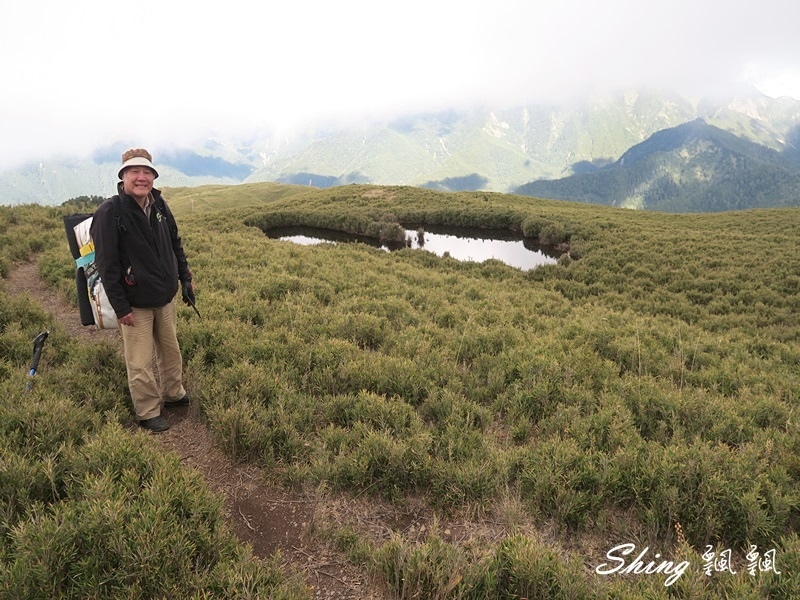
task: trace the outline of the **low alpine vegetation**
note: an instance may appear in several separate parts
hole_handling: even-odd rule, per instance
[[[800,508],[799,430],[793,413],[800,397],[800,272],[800,210],[777,209],[698,215],[665,215],[485,193],[448,194],[402,187],[348,186],[323,190],[265,185],[168,190],[164,194],[178,217],[195,276],[201,319],[181,308],[179,329],[189,387],[217,441],[231,456],[263,466],[274,480],[397,505],[413,497],[441,519],[493,522],[498,535],[456,540],[437,530],[412,538],[401,524],[388,524],[382,538],[354,523],[320,523],[320,531],[367,569],[396,598],[482,598],[795,597],[800,591],[797,527]],[[121,590],[131,579],[107,561],[126,566],[136,538],[164,562],[151,581],[161,581],[172,560],[193,564],[170,584],[200,595],[254,578],[287,597],[303,593],[265,565],[255,566],[222,531],[218,506],[199,481],[184,474],[166,487],[167,458],[146,460],[118,425],[129,417],[121,365],[101,350],[71,342],[26,302],[0,295],[3,329],[0,369],[6,377],[3,435],[10,440],[0,492],[5,503],[0,566],[20,590],[43,582],[68,595],[75,575],[68,557],[78,547],[104,549],[85,559],[81,593],[110,580]],[[525,272],[495,262],[468,263],[410,248],[390,253],[359,244],[305,246],[269,239],[262,230],[291,224],[321,227],[380,237],[395,229],[386,224],[469,226],[513,230],[559,249],[570,258]],[[55,291],[70,295],[74,272],[59,221],[69,208],[0,210],[1,269],[33,256]],[[59,357],[38,382],[33,403],[19,401],[30,339],[45,326],[56,329]],[[651,571],[598,572],[609,551],[625,541],[650,551]],[[119,508],[147,515],[165,504],[175,530],[169,547],[140,529],[140,520],[113,517]],[[707,571],[709,547],[717,554],[730,548],[736,569]],[[776,556],[775,568],[747,570],[753,547]],[[659,559],[690,565],[667,586]],[[58,553],[42,554],[46,538],[58,540]],[[516,499],[513,519],[501,509],[510,496]],[[46,416],[68,410],[77,417],[67,421]]]

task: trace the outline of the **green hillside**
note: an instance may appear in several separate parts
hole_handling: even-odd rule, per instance
[[[800,208],[766,209],[697,215],[645,212],[484,192],[445,193],[415,188],[351,185],[321,190],[275,183],[164,190],[176,214],[195,279],[201,321],[186,307],[179,310],[179,337],[185,357],[187,385],[218,444],[234,459],[263,467],[272,479],[290,488],[321,490],[349,502],[423,503],[444,522],[464,524],[465,536],[437,526],[420,533],[407,523],[382,520],[378,511],[366,522],[323,519],[314,528],[371,576],[372,585],[397,598],[800,598],[800,426],[794,412],[800,400]],[[162,582],[181,597],[310,597],[269,565],[255,562],[219,529],[222,517],[200,482],[155,456],[119,426],[131,420],[122,362],[111,351],[72,339],[29,301],[10,296],[0,287],[0,507],[0,597],[34,598],[39,588],[59,597],[149,597],[125,584],[144,575],[133,561],[116,562],[113,540],[133,537],[169,566],[146,574],[149,585]],[[303,246],[270,239],[261,229],[281,225],[309,225],[371,235],[389,235],[402,223],[511,229],[566,251],[559,263],[524,272],[495,261],[473,264],[410,249],[389,253],[359,244]],[[0,207],[0,273],[5,277],[18,262],[34,258],[55,292],[75,298],[73,265],[61,221],[66,208]],[[116,519],[108,506],[130,505],[146,514],[166,494],[171,500],[168,525],[180,550],[171,558],[160,539],[137,520]],[[24,392],[31,339],[45,327],[53,332],[46,366],[32,391]],[[627,563],[647,549],[648,572],[599,574],[614,546],[635,544]],[[748,572],[749,557],[773,551],[776,567]],[[734,574],[709,559],[709,545],[718,559],[730,548]],[[81,569],[69,567],[80,539]]]
[[[560,179],[535,181],[518,188],[517,193],[527,195],[632,208],[674,212],[716,212],[730,210],[800,205],[800,164],[785,154],[752,142],[700,120],[656,132],[645,141],[630,148],[617,161],[602,168]]]

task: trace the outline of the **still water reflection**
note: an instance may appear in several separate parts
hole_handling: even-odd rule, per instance
[[[324,229],[305,227],[284,227],[265,230],[266,235],[273,238],[305,245],[324,243],[347,243],[358,242],[391,251],[407,247],[427,250],[439,256],[448,255],[458,260],[480,262],[490,259],[497,259],[513,267],[528,270],[544,264],[555,264],[559,255],[554,249],[538,245],[529,240],[505,231],[490,231],[474,229],[425,226],[424,231],[415,228],[406,230],[406,243],[390,242],[382,242],[373,238]]]

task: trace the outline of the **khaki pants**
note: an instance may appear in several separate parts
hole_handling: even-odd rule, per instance
[[[171,401],[181,399],[186,393],[182,383],[182,358],[177,339],[176,307],[174,300],[168,304],[156,309],[133,308],[134,326],[120,325],[123,342],[129,388],[135,412],[139,420],[149,419],[161,415],[162,400]]]

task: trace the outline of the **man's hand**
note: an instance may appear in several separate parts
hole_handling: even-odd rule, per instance
[[[131,327],[135,325],[133,313],[132,312],[120,318],[118,318],[118,320],[119,324],[127,326],[131,326]]]
[[[181,281],[182,291],[182,298],[184,303],[188,306],[193,306],[196,300],[194,292],[193,283],[191,279],[186,279]]]

